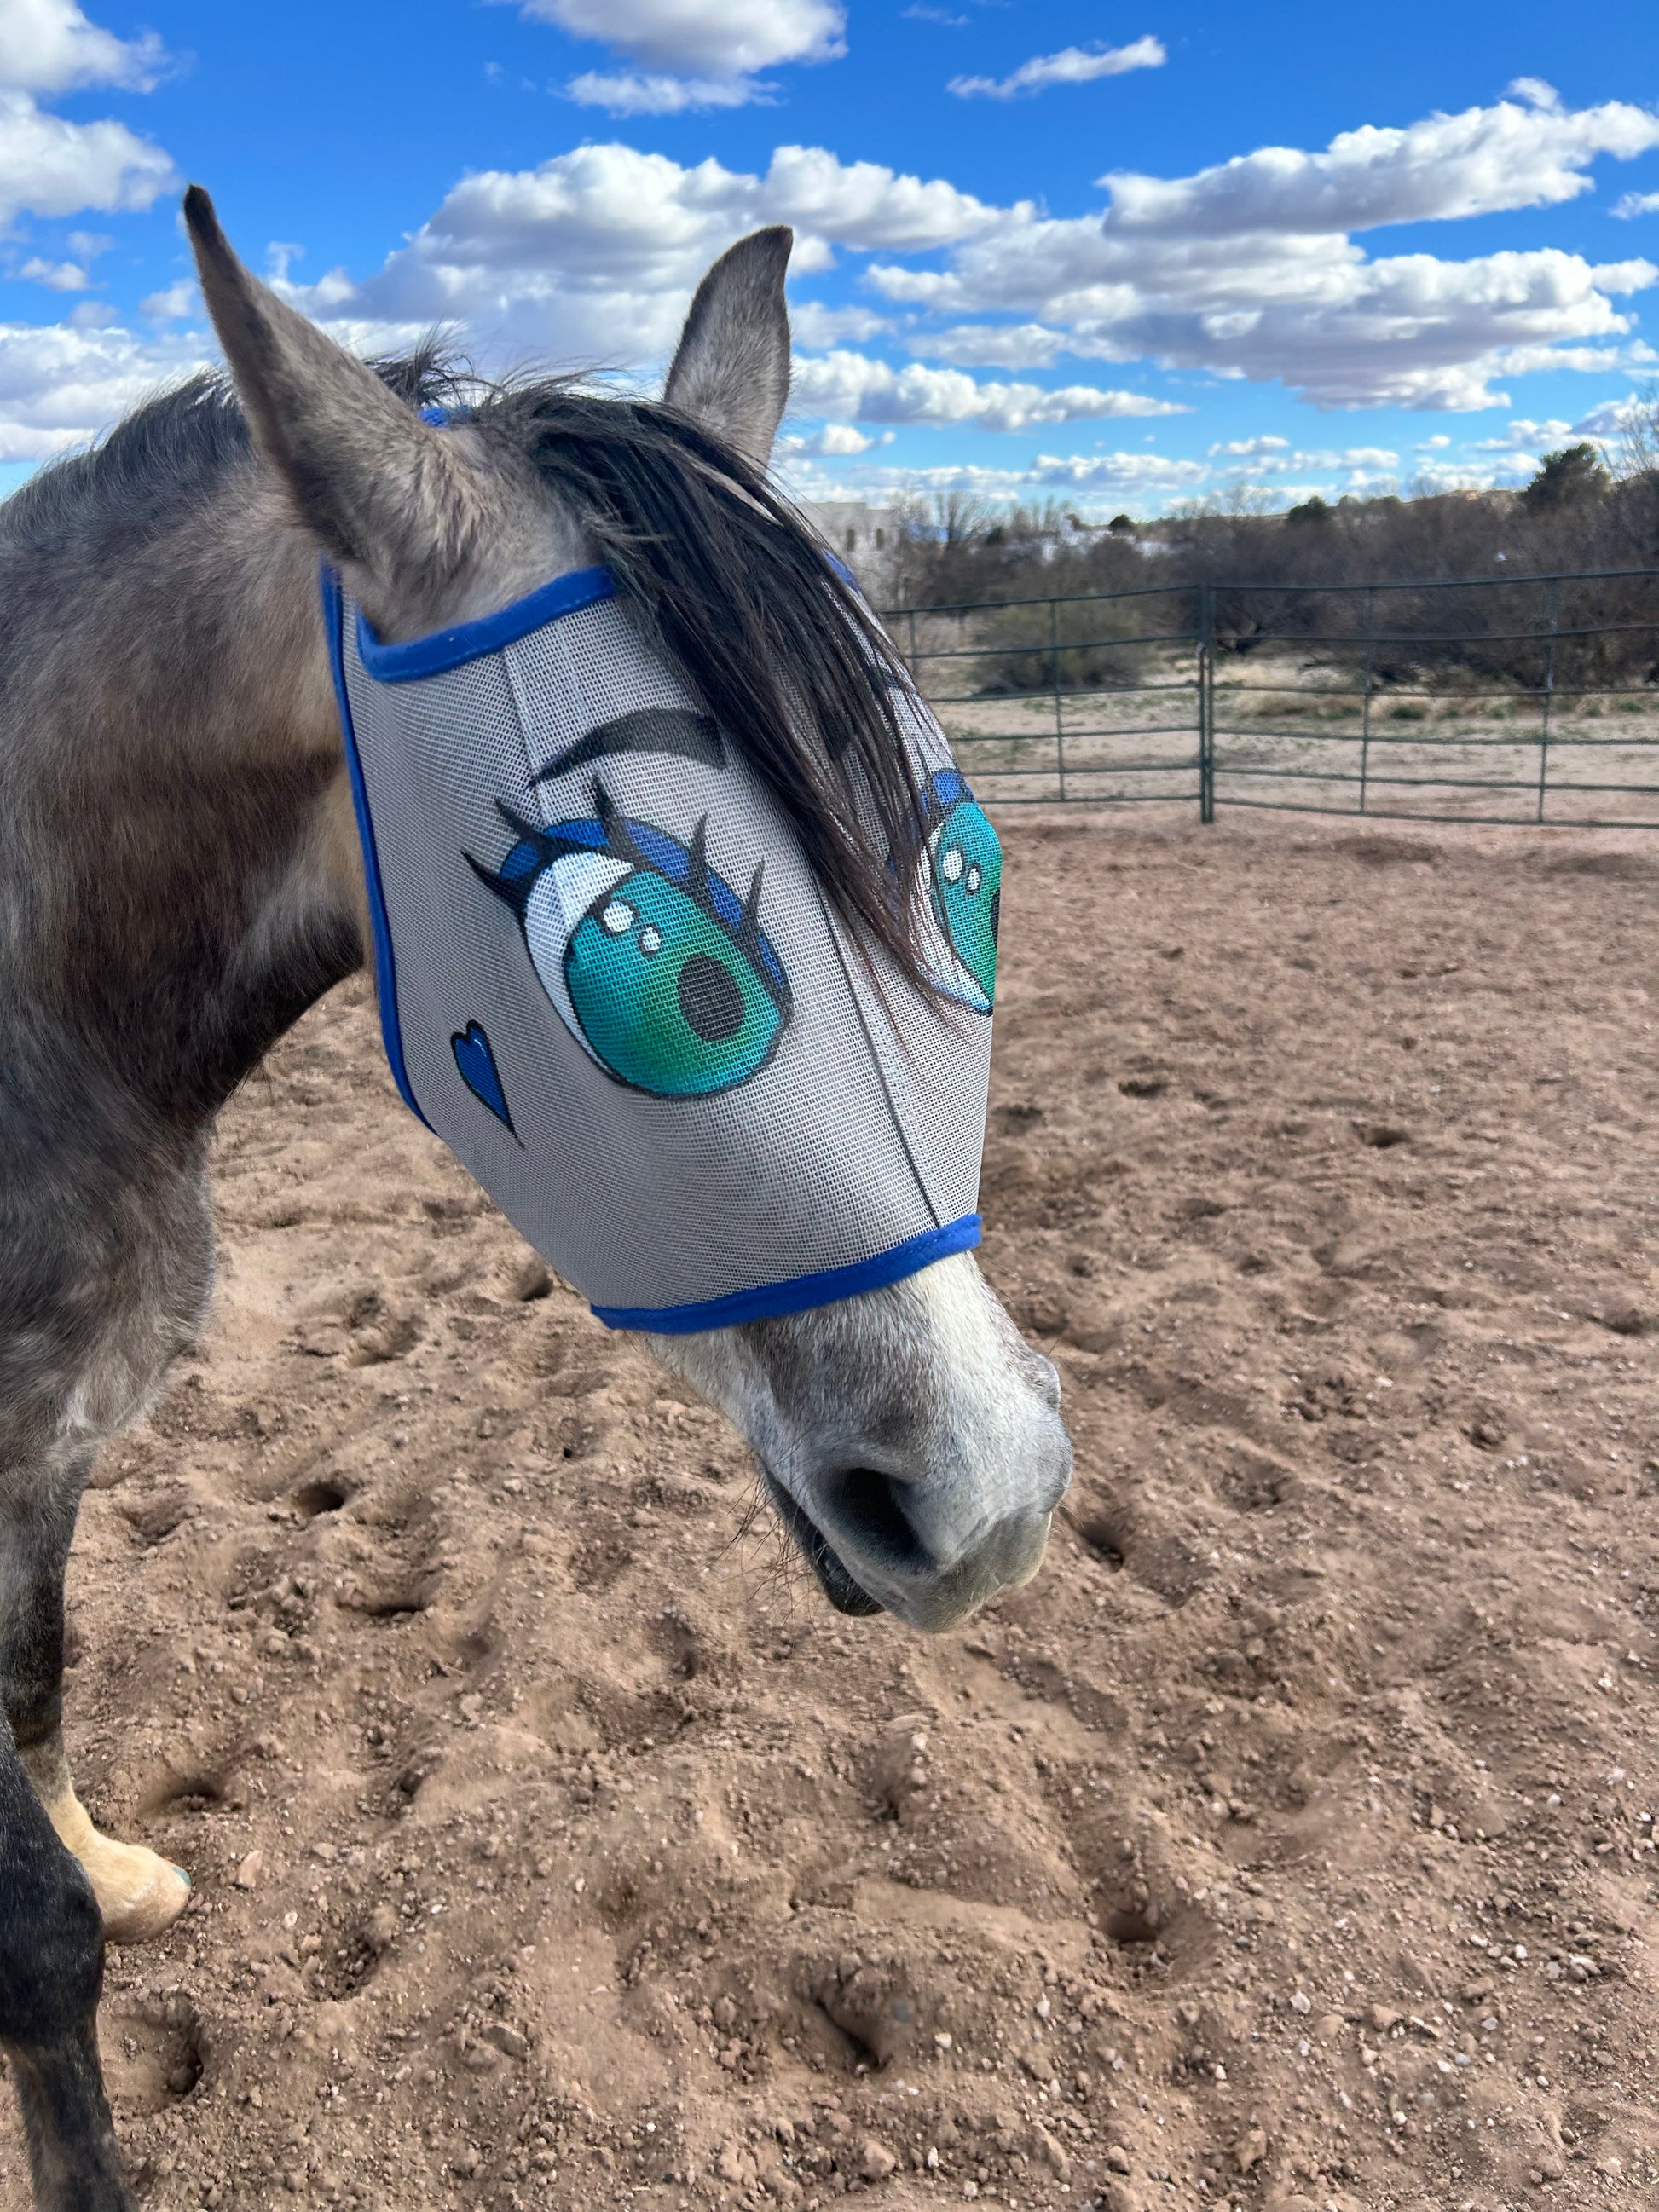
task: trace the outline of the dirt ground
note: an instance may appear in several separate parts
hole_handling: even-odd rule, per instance
[[[998,1059],[984,1186],[988,1273],[1063,1370],[1078,1476],[1039,1578],[947,1637],[836,1619],[780,1559],[735,1437],[556,1285],[394,1097],[361,985],[319,1007],[226,1115],[216,1162],[224,1268],[211,1330],[144,1428],[106,1454],[84,1511],[71,1582],[70,1736],[85,1796],[107,1826],[168,1851],[196,1877],[191,1910],[164,1940],[111,1955],[102,2032],[122,2133],[148,2207],[800,2208],[865,2191],[887,2212],[960,2202],[1126,2212],[1650,2206],[1659,2176],[1655,1956],[1659,1795],[1659,1279],[1656,1267],[1659,848],[1632,837],[1367,834],[1266,820],[1203,830],[1102,816],[1012,823]],[[23,2205],[17,2136],[0,2133],[0,2209]]]

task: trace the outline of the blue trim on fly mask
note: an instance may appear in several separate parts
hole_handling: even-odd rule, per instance
[[[377,997],[384,1046],[393,1078],[404,1103],[425,1126],[431,1127],[413,1094],[405,1068],[398,1006],[395,963],[374,829],[358,754],[344,672],[343,653],[343,599],[338,575],[326,561],[319,568],[319,586],[325,626],[354,806],[364,860],[366,885],[374,951]]]
[[[868,1260],[697,1303],[659,1309],[592,1307],[592,1313],[607,1327],[671,1335],[687,1334],[805,1311],[896,1283],[951,1255],[978,1246],[981,1237],[981,1217],[975,1213],[922,1232]]]
[[[616,595],[617,585],[610,568],[597,566],[564,573],[494,613],[406,642],[386,644],[378,640],[360,608],[357,612],[356,647],[366,673],[380,683],[414,681],[458,667],[495,652],[564,617]]]

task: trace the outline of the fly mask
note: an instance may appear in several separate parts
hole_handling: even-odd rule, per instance
[[[929,711],[908,689],[896,702],[923,796],[913,854],[893,854],[896,887],[915,858],[919,934],[943,1000],[923,995],[887,966],[878,989],[764,784],[641,635],[604,568],[565,574],[501,612],[408,643],[385,644],[326,570],[324,609],[366,868],[384,1040],[398,1091],[531,1242],[611,1326],[679,1334],[802,1310],[894,1282],[978,1241],[977,1189],[986,1111],[1000,873],[1000,848]]]

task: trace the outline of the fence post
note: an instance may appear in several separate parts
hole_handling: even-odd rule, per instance
[[[1539,777],[1535,819],[1541,824],[1545,820],[1552,707],[1556,673],[1562,578],[1559,574],[1550,579],[1549,607],[1549,630],[1540,720]]]
[[[1367,590],[1365,619],[1367,650],[1362,717],[1362,741],[1359,787],[1359,811],[1363,815],[1367,811],[1368,794],[1369,750],[1373,686],[1375,637],[1375,588]]]
[[[919,665],[915,611],[913,607],[908,612],[908,623],[909,642],[909,672],[912,681],[918,692],[921,690]]]
[[[1214,642],[1215,610],[1213,586],[1206,583],[1199,585],[1197,627],[1199,778],[1200,820],[1202,825],[1212,825],[1215,817],[1214,775],[1215,756],[1214,698]]]
[[[1058,599],[1049,599],[1050,619],[1051,683],[1056,750],[1056,763],[1059,799],[1063,803],[1066,796],[1063,702],[1060,685]]]

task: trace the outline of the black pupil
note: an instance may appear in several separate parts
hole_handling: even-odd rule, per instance
[[[702,1041],[710,1043],[724,1042],[741,1030],[746,1007],[741,988],[724,964],[709,955],[696,952],[685,960],[677,984],[679,1006],[688,1024]]]

